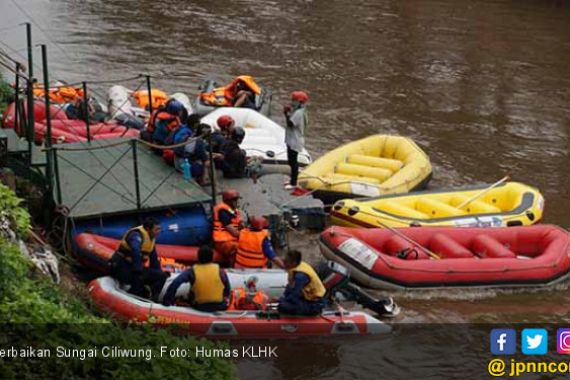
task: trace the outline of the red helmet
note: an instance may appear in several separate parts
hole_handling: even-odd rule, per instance
[[[229,201],[234,200],[240,198],[240,194],[238,190],[232,189],[228,189],[222,192],[222,197],[223,201]]]
[[[293,91],[291,95],[291,100],[293,101],[297,101],[301,103],[306,103],[309,99],[308,94],[303,91]]]
[[[231,116],[227,115],[222,115],[217,119],[217,123],[220,129],[222,129],[222,130],[230,128],[234,126],[235,122],[233,118]]]
[[[265,217],[261,216],[253,216],[249,218],[249,223],[251,228],[255,230],[262,230],[265,228],[269,227],[269,223],[267,219]]]

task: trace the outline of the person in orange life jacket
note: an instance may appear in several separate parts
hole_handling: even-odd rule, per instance
[[[214,253],[211,247],[203,246],[199,248],[198,257],[198,263],[194,265],[176,277],[169,286],[163,298],[163,305],[168,306],[175,304],[176,290],[184,283],[189,282],[191,285],[191,292],[190,296],[192,306],[198,310],[206,312],[210,312],[226,310],[228,306],[228,300],[231,289],[226,272],[220,268],[218,264],[212,262]]]
[[[171,99],[166,103],[163,111],[157,111],[151,118],[146,132],[151,133],[151,140],[157,144],[164,145],[166,139],[170,133],[181,125],[181,118],[185,110],[183,104],[175,99]]]
[[[151,290],[151,297],[157,298],[169,274],[161,270],[155,247],[155,243],[161,229],[159,220],[152,218],[147,218],[142,225],[131,229],[126,232],[117,250],[113,255],[110,263],[111,269],[111,275],[121,283],[131,285],[129,292],[138,296],[143,297],[147,296],[145,289],[145,285],[149,285]],[[148,268],[144,265],[148,263]]]
[[[288,272],[288,284],[283,296],[279,300],[278,311],[285,314],[304,315],[317,315],[322,311],[326,304],[325,296],[326,290],[320,279],[312,267],[308,264],[302,261],[302,256],[300,252],[294,250],[287,253],[285,260],[285,266]]]
[[[214,247],[216,251],[223,255],[226,260],[232,262],[237,249],[240,230],[243,226],[240,213],[238,209],[238,201],[240,197],[240,193],[234,189],[228,189],[222,192],[222,202],[215,206],[213,214],[213,233],[212,237],[214,242]]]
[[[285,141],[287,148],[287,153],[288,163],[291,169],[290,183],[285,186],[286,189],[292,189],[297,186],[297,181],[299,169],[298,160],[298,154],[303,151],[305,142],[304,135],[308,123],[305,105],[309,99],[307,94],[302,91],[296,91],[291,94],[291,105],[284,106],[284,115],[286,119],[285,137]]]
[[[269,224],[266,218],[262,216],[252,216],[249,220],[249,228],[243,228],[240,232],[234,266],[236,268],[267,268],[270,261],[281,268],[285,268],[283,260],[277,256],[273,249],[267,228]]]
[[[242,107],[246,108],[255,109],[255,95],[247,85],[241,80],[239,80],[234,89],[233,99],[232,101],[234,107]]]

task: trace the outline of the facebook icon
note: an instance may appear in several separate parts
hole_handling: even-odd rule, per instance
[[[490,345],[491,353],[495,355],[513,355],[516,351],[516,333],[514,329],[492,329],[490,336]]]

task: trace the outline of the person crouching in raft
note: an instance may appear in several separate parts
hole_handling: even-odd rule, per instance
[[[222,192],[222,202],[215,206],[213,214],[213,232],[212,236],[215,250],[221,254],[231,264],[233,264],[233,259],[237,249],[240,230],[243,226],[240,213],[238,209],[238,201],[240,197],[240,193],[234,189],[228,189]]]
[[[285,268],[285,264],[281,258],[277,256],[273,249],[269,236],[269,232],[267,228],[269,224],[266,218],[262,216],[252,216],[249,220],[249,228],[245,228],[240,231],[237,250],[234,267],[237,268],[267,268],[269,260],[281,268]]]
[[[176,277],[169,286],[163,298],[163,305],[170,306],[175,303],[176,293],[177,289],[184,283],[188,282],[191,284],[190,299],[191,304],[196,310],[207,312],[222,311],[228,309],[228,300],[231,288],[225,271],[220,268],[218,264],[212,262],[214,255],[213,249],[207,246],[203,246],[199,248],[198,257],[198,263],[194,265]]]
[[[161,270],[155,247],[157,238],[161,229],[160,222],[154,218],[147,218],[141,226],[135,227],[127,231],[121,241],[118,249],[113,255],[110,263],[111,269],[111,276],[116,279],[122,284],[127,284],[131,286],[128,292],[141,297],[149,297],[145,285],[150,286],[151,293],[150,295],[154,300],[158,297],[165,282],[169,274]]]
[[[285,258],[285,266],[288,272],[288,284],[284,294],[279,300],[278,311],[285,314],[304,315],[319,315],[326,304],[325,296],[326,290],[320,279],[314,269],[308,264],[302,260],[302,254],[298,251],[294,250],[288,252]]]

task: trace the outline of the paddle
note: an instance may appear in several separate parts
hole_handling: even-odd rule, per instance
[[[470,198],[466,200],[459,205],[454,207],[458,209],[460,209],[464,207],[478,198],[487,193],[492,189],[496,187],[504,182],[509,180],[510,178],[508,175],[486,188],[481,191]]]
[[[376,220],[379,225],[383,227],[412,244],[413,244],[418,247],[426,253],[431,257],[438,260],[440,259],[439,255],[438,255],[427,248],[423,246],[407,236],[393,228],[385,224],[379,220]]]

